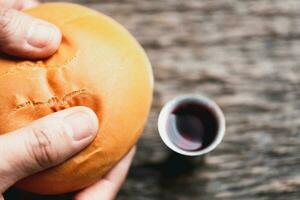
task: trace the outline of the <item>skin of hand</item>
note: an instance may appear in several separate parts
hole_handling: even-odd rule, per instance
[[[25,127],[0,136],[0,200],[4,199],[3,193],[7,190],[15,183],[25,177],[59,164],[63,162],[75,154],[79,152],[92,142],[96,135],[98,128],[98,120],[96,114],[90,109],[86,107],[78,106],[51,114],[36,121]],[[21,12],[22,9],[34,6],[39,3],[34,0],[0,0],[0,51],[10,55],[30,59],[41,59],[52,55],[57,49],[61,41],[61,32],[57,27],[45,21],[34,18]],[[72,199],[77,200],[110,200],[114,199],[125,179],[135,152],[134,147],[109,173],[98,182],[83,190],[72,194]]]

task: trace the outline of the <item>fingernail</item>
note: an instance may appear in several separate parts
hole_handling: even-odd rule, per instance
[[[69,127],[70,127],[71,134],[70,134],[73,138],[74,140],[79,141],[92,135],[94,135],[96,130],[95,130],[93,122],[91,116],[89,116],[89,114],[82,112],[78,112],[74,113],[71,113],[73,114],[67,116],[64,120],[65,124]]]
[[[48,45],[52,40],[54,38],[57,31],[56,30],[52,25],[49,25],[45,23],[34,23],[29,29],[27,36],[27,42],[32,46],[38,48],[42,48]]]

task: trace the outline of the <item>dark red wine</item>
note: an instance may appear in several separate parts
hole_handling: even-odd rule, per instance
[[[167,133],[170,139],[175,145],[184,150],[189,151],[194,151],[203,149],[209,146],[214,140],[216,136],[218,128],[218,122],[216,117],[213,111],[206,106],[196,102],[187,102],[179,105],[172,111],[168,117],[167,122]]]

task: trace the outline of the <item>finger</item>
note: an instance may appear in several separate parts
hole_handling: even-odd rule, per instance
[[[34,59],[38,59],[47,57],[51,55],[58,49],[61,39],[61,33],[59,29],[55,26],[43,20],[34,18],[26,14],[12,9],[4,8],[0,8],[0,50],[8,54],[21,57]]]
[[[1,0],[0,2],[0,6],[3,7],[7,8],[11,8],[15,9],[20,10],[31,7],[38,5],[38,1],[34,0]]]
[[[84,107],[75,107],[70,109],[65,110],[49,115],[34,122],[28,126],[18,130],[0,136],[0,156],[1,160],[0,167],[0,194],[17,181],[27,176],[56,165],[64,161],[80,151],[90,143],[95,136],[98,129],[98,121],[96,115],[91,109]]]
[[[123,183],[126,177],[131,163],[135,153],[135,146],[109,173],[108,173],[103,179],[102,179],[97,183],[85,189],[75,196],[75,200],[94,200],[98,199],[109,200],[113,200]]]

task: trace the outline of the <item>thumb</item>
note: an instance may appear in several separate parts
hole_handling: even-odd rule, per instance
[[[57,50],[61,40],[61,33],[57,27],[43,20],[37,19],[30,16],[26,14],[12,9],[4,8],[0,8],[0,50],[8,54],[21,57],[33,59],[38,59],[47,57],[53,54]]]
[[[88,108],[84,107],[76,107],[58,112],[42,118],[23,128],[0,136],[0,156],[1,160],[0,167],[0,196],[9,187],[19,180],[25,177],[48,168],[56,165],[64,161],[87,146],[94,138],[98,129],[98,121],[94,112]]]

